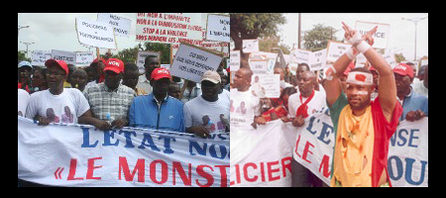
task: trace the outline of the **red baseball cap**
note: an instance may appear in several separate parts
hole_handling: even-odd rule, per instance
[[[151,74],[151,79],[156,80],[158,80],[162,78],[171,78],[171,76],[169,70],[159,67],[161,68],[158,68],[154,69],[152,73]]]
[[[47,67],[50,66],[54,63],[55,63],[59,66],[66,72],[66,77],[69,73],[69,70],[67,65],[63,60],[49,59],[45,62],[45,66]]]
[[[393,68],[393,72],[401,75],[404,76],[408,75],[409,77],[413,78],[414,76],[414,72],[411,66],[408,65],[403,63],[401,63],[399,64]]]
[[[122,73],[124,70],[124,64],[121,60],[114,58],[109,58],[105,63],[105,65],[104,72],[108,70],[115,72],[117,74]]]

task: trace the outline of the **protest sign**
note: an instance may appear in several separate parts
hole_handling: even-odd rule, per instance
[[[251,90],[252,90],[257,93],[264,91],[264,93],[261,98],[265,97],[268,98],[279,98],[280,96],[280,74],[254,74],[251,79],[252,79],[251,86]]]
[[[265,125],[257,125],[257,129],[240,129],[236,127],[231,127],[231,133],[230,148],[231,152],[230,167],[230,187],[249,186],[266,186],[287,187],[291,187],[291,167],[293,143],[295,132],[291,127],[294,127],[289,123],[284,124],[280,119],[268,123]]]
[[[307,63],[308,65],[310,54],[313,52],[309,51],[300,49],[296,49],[290,52],[291,60],[290,58],[290,63],[299,63],[297,64],[303,63]]]
[[[376,23],[360,21],[356,21],[355,25],[355,29],[361,34],[364,35],[370,30],[376,26],[378,26],[377,31],[371,36],[374,38],[374,42],[373,47],[383,49],[387,48],[388,41],[389,39],[390,25],[388,24]]]
[[[351,44],[348,44],[340,42],[332,41],[331,40],[328,42],[327,49],[327,60],[326,58],[327,63],[332,64],[339,58],[349,49],[351,48]]]
[[[58,50],[53,50],[55,49],[51,50],[52,56],[52,58],[58,60],[62,60],[66,62],[66,64],[71,64],[76,65],[76,53],[68,51]]]
[[[395,59],[395,54],[391,52],[387,52],[387,53],[383,55],[383,57],[386,61],[391,67],[393,69],[397,64],[396,60]]]
[[[245,53],[249,53],[258,52],[259,50],[259,43],[257,39],[245,39],[243,40],[242,41],[242,52]]]
[[[230,65],[231,71],[237,71],[240,67],[240,50],[233,50],[235,51],[230,51]]]
[[[137,64],[138,70],[139,68],[139,73],[141,74],[145,73],[145,68],[144,66],[145,62],[145,58],[150,55],[154,55],[158,57],[159,60],[160,58],[160,52],[143,51],[138,51]]]
[[[106,23],[90,20],[78,17],[76,20],[76,25],[77,37],[80,43],[90,46],[112,49],[116,49],[116,44],[115,40],[113,27]]]
[[[93,62],[94,58],[93,53],[88,51],[84,52],[79,51],[75,52],[76,58],[76,66],[88,66]]]
[[[208,15],[207,21],[206,36],[206,40],[210,40],[226,42],[230,42],[230,18],[229,16],[219,15]]]
[[[170,70],[171,74],[180,77],[196,82],[201,82],[201,77],[205,71],[209,70],[216,71],[222,60],[222,56],[216,54],[211,52],[182,42],[176,54]]]
[[[39,66],[43,66],[46,64],[44,64],[47,60],[52,58],[52,54],[51,51],[47,50],[34,50],[32,54],[31,63],[33,65]]]
[[[174,43],[187,42],[193,44],[193,40],[203,41],[203,27],[205,26],[203,18],[205,17],[205,14],[197,13],[137,13],[136,28],[136,41],[143,41],[176,44]]]
[[[87,125],[65,125],[51,124],[47,126],[39,126],[28,119],[18,116],[18,178],[36,183],[47,185],[80,187],[85,186],[93,187],[104,186],[188,186],[206,187],[208,186],[225,187],[229,186],[229,133],[213,133],[210,138],[204,139],[188,133],[178,132],[165,132],[127,127],[105,131],[101,131]]]
[[[124,37],[129,37],[130,33],[131,25],[131,19],[126,18],[111,14],[103,13],[98,13],[97,17],[97,21],[102,22],[108,24],[113,27],[115,35],[117,36]]]
[[[261,60],[255,59],[257,60],[251,60],[250,58],[249,62],[250,68],[254,75],[255,74],[266,74],[268,70],[268,59]]]
[[[315,71],[320,70],[325,68],[326,64],[327,53],[327,49],[323,49],[318,51],[310,53],[309,60],[308,58],[309,62],[310,71]]]

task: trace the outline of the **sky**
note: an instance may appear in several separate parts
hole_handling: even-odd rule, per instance
[[[89,49],[81,45],[77,39],[75,27],[75,17],[81,17],[92,20],[97,20],[97,13],[18,13],[18,26],[24,26],[29,25],[29,27],[20,29],[18,37],[18,50],[26,50],[26,46],[19,41],[36,43],[29,46],[29,54],[33,50],[50,50],[52,49],[70,51],[90,51],[95,52],[94,48]],[[414,23],[406,20],[402,20],[402,17],[406,18],[427,17],[428,13],[301,13],[301,31],[307,31],[313,28],[314,25],[319,24],[332,27],[339,30],[336,35],[337,39],[342,39],[344,32],[342,28],[341,21],[342,21],[354,28],[356,20],[363,21],[389,24],[390,28],[388,48],[397,53],[402,53],[407,60],[413,60],[414,53],[415,27]],[[298,18],[298,13],[287,13],[283,15],[288,19],[286,24],[279,26],[280,32],[279,34],[282,38],[282,42],[292,48],[294,42],[297,44]],[[117,49],[111,52],[116,53],[122,49],[134,47],[140,43],[135,41],[135,35],[136,13],[112,13],[132,20],[132,23],[129,37],[116,37],[117,43]],[[419,22],[417,28],[417,59],[428,54],[428,18]],[[101,49],[102,54],[106,52],[106,49]]]
[[[344,36],[344,31],[341,22],[344,22],[354,29],[356,21],[362,21],[389,24],[390,26],[389,39],[387,48],[396,53],[402,53],[407,60],[413,60],[414,55],[415,37],[415,26],[413,22],[405,20],[402,20],[403,17],[407,19],[416,18],[428,17],[427,13],[301,13],[301,34],[303,37],[303,31],[311,30],[316,24],[322,24],[325,26],[330,26],[340,31],[336,32],[336,37],[341,40]],[[286,13],[285,16],[287,20],[286,24],[279,26],[282,43],[292,47],[295,42],[297,45],[298,31],[298,13]],[[417,59],[428,55],[428,18],[419,21],[417,25]]]

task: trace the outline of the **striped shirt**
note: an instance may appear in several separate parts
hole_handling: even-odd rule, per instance
[[[128,121],[128,111],[135,95],[134,90],[124,85],[120,84],[118,88],[114,90],[109,89],[104,83],[100,83],[89,87],[84,90],[84,94],[90,105],[90,108],[94,116],[95,117],[102,120],[111,122],[116,119],[122,117],[126,118]]]

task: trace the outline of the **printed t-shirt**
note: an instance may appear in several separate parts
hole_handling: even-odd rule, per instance
[[[52,95],[49,89],[42,91],[36,92],[31,95],[27,108],[26,115],[27,118],[33,119],[36,114],[49,119],[51,123],[78,124],[78,118],[90,109],[88,102],[82,93],[78,89],[74,88],[64,88],[63,92],[58,95]]]
[[[346,96],[343,92],[330,109],[331,117],[334,127],[336,140],[333,158],[332,171],[331,186],[335,186],[335,182],[339,182],[343,186],[370,186],[375,187],[377,186],[383,171],[386,171],[387,179],[390,183],[387,170],[387,156],[389,145],[389,140],[395,131],[398,124],[398,119],[402,112],[402,107],[397,101],[390,122],[387,121],[382,111],[379,101],[379,97],[370,104],[363,115],[359,116],[354,116],[347,100]]]
[[[254,129],[251,125],[254,120],[254,116],[260,116],[260,102],[259,98],[254,96],[250,90],[243,92],[241,92],[236,89],[230,89],[230,111],[231,117],[230,119],[231,127],[235,127],[237,129]]]
[[[225,126],[224,122],[220,118],[220,114],[223,114],[225,120],[229,121],[230,112],[229,111],[229,103],[225,99],[219,98],[216,102],[212,102],[206,101],[201,95],[184,104],[183,111],[184,113],[185,127],[197,126],[199,125],[204,126],[206,125],[211,133],[214,132],[225,132]]]

